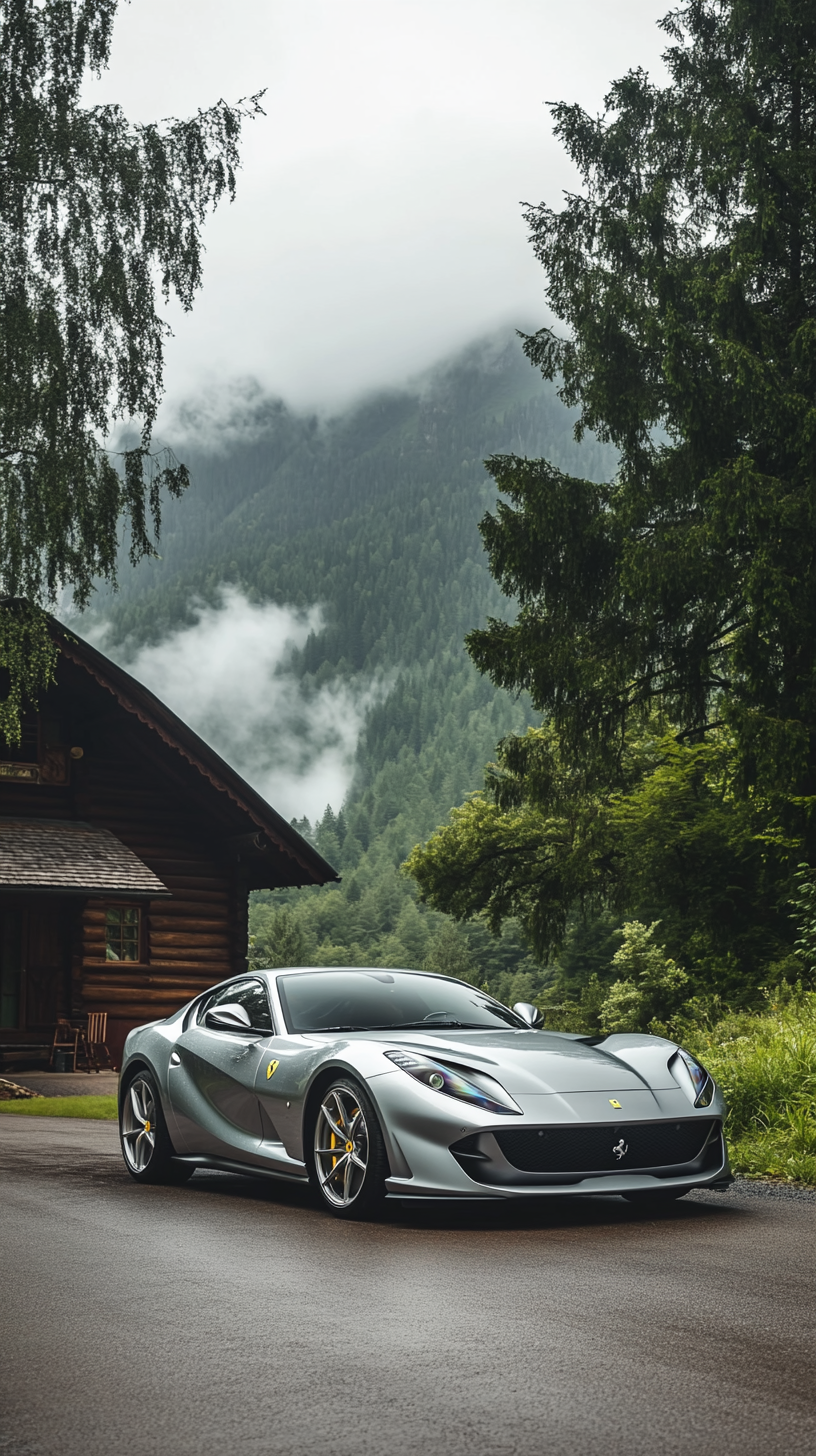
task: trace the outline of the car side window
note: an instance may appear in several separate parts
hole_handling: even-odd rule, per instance
[[[239,982],[234,982],[220,988],[200,1003],[197,1018],[198,1024],[203,1024],[207,1012],[217,1006],[228,1004],[238,1004],[244,1007],[249,1017],[253,1029],[270,1033],[275,1032],[266,989],[259,980],[244,980]]]

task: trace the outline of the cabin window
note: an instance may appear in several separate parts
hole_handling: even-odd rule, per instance
[[[106,908],[106,957],[108,961],[138,962],[140,958],[141,924],[141,912],[139,908],[122,906]]]

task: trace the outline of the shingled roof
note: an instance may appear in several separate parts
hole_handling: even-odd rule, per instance
[[[166,897],[170,893],[160,879],[129,849],[109,831],[78,821],[56,821],[20,818],[0,818],[0,886],[6,889],[25,891],[38,890],[42,891],[153,898]]]
[[[87,672],[129,712],[185,759],[218,792],[230,799],[246,817],[248,834],[240,856],[247,862],[253,859],[256,865],[275,864],[274,879],[261,871],[255,887],[271,885],[320,885],[341,880],[336,870],[208,744],[141,683],[83,639],[51,617],[51,630],[63,656]]]

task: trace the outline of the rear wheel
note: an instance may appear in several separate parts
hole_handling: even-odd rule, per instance
[[[314,1128],[313,1165],[315,1182],[323,1202],[332,1214],[341,1218],[363,1218],[375,1216],[381,1209],[385,1198],[385,1180],[388,1175],[388,1161],[382,1133],[371,1100],[357,1083],[349,1078],[339,1078],[326,1089],[321,1097]]]
[[[155,1079],[147,1070],[138,1070],[129,1079],[122,1097],[120,1108],[120,1138],[125,1164],[132,1177],[141,1182],[159,1184],[180,1184],[186,1182],[194,1172],[194,1166],[174,1161],[174,1151],[165,1120]]]

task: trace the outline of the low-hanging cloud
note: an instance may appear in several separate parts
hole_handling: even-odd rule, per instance
[[[132,121],[192,115],[221,96],[234,100],[266,86],[265,117],[244,128],[236,202],[220,206],[205,226],[204,288],[189,314],[171,305],[165,376],[169,403],[248,374],[296,408],[338,409],[371,388],[400,385],[436,358],[503,324],[545,324],[543,273],[529,245],[521,200],[561,207],[561,190],[578,186],[576,170],[554,134],[546,100],[578,101],[595,114],[612,79],[640,65],[660,80],[666,36],[654,23],[667,7],[650,0],[501,0],[240,0],[140,0],[117,8],[111,67],[84,88],[87,105],[118,102]]]
[[[291,670],[292,654],[325,625],[320,605],[302,611],[270,603],[251,603],[240,590],[224,585],[217,605],[195,604],[195,623],[175,630],[157,645],[141,647],[122,664],[190,725],[229,762],[286,818],[306,816],[314,822],[329,803],[339,809],[351,784],[358,741],[368,707],[384,692],[385,685],[374,681],[328,684],[310,692]]]

